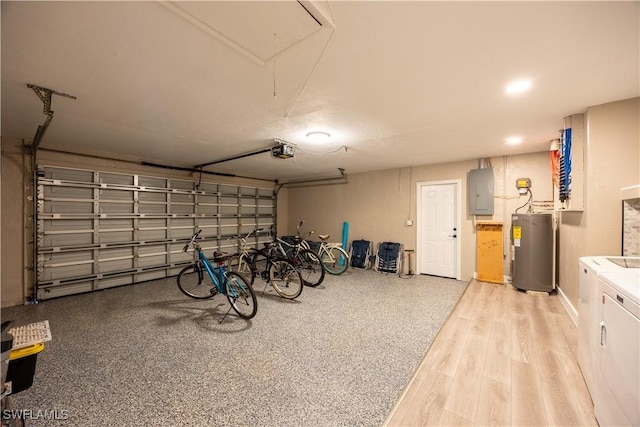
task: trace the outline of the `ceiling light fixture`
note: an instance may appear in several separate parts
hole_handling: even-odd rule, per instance
[[[528,91],[531,87],[532,84],[530,80],[519,80],[511,83],[506,87],[506,92],[513,95],[522,93]]]
[[[331,136],[328,132],[322,131],[311,131],[306,134],[306,137],[312,142],[324,142],[329,140]]]
[[[514,137],[509,137],[505,140],[508,145],[517,145],[521,143],[523,139],[522,137],[516,136],[512,136]]]

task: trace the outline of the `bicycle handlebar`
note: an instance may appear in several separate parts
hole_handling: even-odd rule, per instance
[[[200,239],[200,233],[203,231],[200,229],[195,232],[187,243],[183,248],[183,252],[185,252],[186,253],[188,249],[191,244],[194,244],[196,239]]]
[[[234,240],[244,247],[245,247],[247,242],[246,242],[249,237],[250,236],[255,233],[256,234],[261,231],[263,231],[263,228],[257,228],[255,229],[250,231],[247,235],[243,236],[242,235],[238,236],[233,236],[228,239],[230,240]]]

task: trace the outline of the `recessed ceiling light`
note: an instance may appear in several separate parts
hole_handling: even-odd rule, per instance
[[[507,85],[506,90],[507,94],[519,94],[527,91],[531,88],[532,84],[530,80],[519,80],[511,83]]]
[[[308,133],[307,132],[306,137],[312,142],[324,142],[329,140],[331,136],[328,132],[322,131],[312,131]]]
[[[505,140],[508,145],[517,145],[521,143],[523,139],[522,137],[516,136],[511,136],[513,137],[509,137]]]

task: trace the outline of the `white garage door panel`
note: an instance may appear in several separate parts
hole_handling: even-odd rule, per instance
[[[140,219],[138,223],[138,234],[139,240],[146,241],[151,241],[164,240],[168,238],[167,233],[168,228],[166,224],[167,221],[165,219],[155,218],[146,218],[144,219]]]
[[[183,263],[191,261],[193,259],[192,252],[184,253],[182,250],[184,246],[184,242],[179,244],[170,244],[170,255],[173,263]]]
[[[99,273],[107,273],[116,272],[122,270],[129,270],[135,267],[134,264],[134,256],[132,247],[126,248],[114,248],[102,249],[100,252],[98,270]]]
[[[267,188],[142,176],[137,175],[40,166],[38,173],[38,246],[36,291],[40,300],[176,275],[182,267],[193,260],[193,253],[182,253],[183,246],[196,229],[202,229],[204,238],[202,245],[206,253],[211,257],[214,250],[235,251],[229,237],[254,228],[259,222],[263,228],[275,223],[275,209],[274,184]]]
[[[237,214],[237,207],[233,206],[221,206],[220,209],[220,214],[224,216],[233,216]]]
[[[150,245],[141,246],[137,247],[137,252],[139,257],[157,255],[162,255],[164,256],[167,252],[167,245],[163,244],[148,244]]]
[[[173,180],[169,180],[168,187],[174,190],[191,190],[189,191],[195,190],[195,184],[193,181],[181,180],[177,180],[171,179]]]
[[[172,202],[170,206],[169,212],[170,214],[174,214],[180,216],[193,216],[195,212],[194,211],[194,206],[191,204],[180,204]]]
[[[134,235],[133,231],[128,231],[117,229],[119,230],[100,230],[97,243],[104,244],[109,244],[125,242],[131,241],[134,239]],[[133,230],[131,225],[127,229]]]
[[[48,179],[55,180],[66,181],[70,181],[82,183],[90,183],[94,181],[94,172],[92,171],[76,169],[58,168],[45,168],[39,170],[41,176]]]
[[[156,192],[146,191],[142,191],[138,193],[138,200],[142,203],[147,202],[166,203],[168,194],[165,192],[158,191]]]
[[[190,206],[194,203],[195,198],[195,194],[185,193],[172,193],[171,196],[171,203],[172,205],[177,204],[186,204]]]
[[[133,190],[128,190],[106,189],[100,189],[99,194],[100,200],[103,202],[115,200],[113,201],[128,201],[132,202],[134,199],[134,195]]]
[[[203,218],[199,218],[198,223],[201,228],[216,228],[218,223],[218,218],[205,217]],[[209,235],[213,234],[217,234],[215,231],[211,232],[209,231],[205,234]]]
[[[199,204],[197,207],[196,212],[199,216],[200,215],[214,216],[218,214],[218,211],[217,206],[209,205],[205,205]]]
[[[40,244],[42,248],[58,248],[62,246],[87,246],[92,244],[93,240],[93,233],[91,229],[89,229],[82,232],[70,232],[62,234],[46,234],[40,240]]]
[[[167,204],[156,204],[140,203],[138,206],[138,213],[143,214],[155,216],[165,216],[167,212]]]
[[[100,203],[99,214],[111,214],[124,215],[129,214],[129,216],[134,213],[133,204],[129,203],[115,203],[108,201]]]
[[[244,216],[249,216],[254,214],[256,209],[256,206],[254,205],[252,206],[241,206],[240,209],[240,214]]]
[[[209,194],[205,195],[197,195],[197,199],[199,204],[206,204],[217,205],[217,201],[218,199],[217,195],[213,194]]]
[[[96,289],[103,289],[125,285],[134,283],[134,276],[130,274],[126,275],[117,276],[109,277],[104,277],[96,283]]]
[[[156,177],[138,176],[138,185],[141,186],[162,189],[167,189],[167,179]]]
[[[166,255],[149,255],[138,258],[138,267],[144,267],[157,266],[166,264]]]
[[[62,185],[52,186],[45,187],[43,195],[45,199],[58,198],[67,198],[81,200],[92,200],[94,192],[93,188],[81,188]]]
[[[46,281],[64,279],[70,277],[75,277],[91,275],[93,272],[93,251],[75,251],[67,253],[55,252],[40,256],[40,264],[42,268],[41,278]]]
[[[133,186],[135,183],[136,176],[124,174],[116,174],[105,172],[99,172],[99,181],[101,184],[105,184],[124,185]]]
[[[89,201],[85,202],[73,201],[53,201],[45,204],[44,213],[57,214],[63,213],[66,214],[73,214],[79,216],[92,216],[93,212],[93,202]]]
[[[38,288],[38,299],[42,300],[77,294],[87,292],[94,290],[93,281],[84,281],[68,284],[43,285]]]
[[[174,239],[188,239],[193,235],[195,225],[193,220],[191,220],[191,225],[188,227],[182,227],[178,228],[172,227],[176,220],[172,220],[172,224],[171,237]],[[201,226],[197,228],[202,228]]]

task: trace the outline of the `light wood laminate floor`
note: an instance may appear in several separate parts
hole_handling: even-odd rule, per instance
[[[494,426],[597,426],[591,399],[577,362],[577,330],[556,295],[532,295],[516,290],[510,286],[478,282],[473,280],[431,346],[410,382],[385,422],[385,426],[469,425]]]

